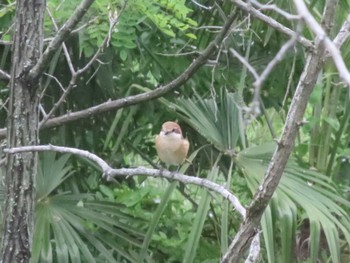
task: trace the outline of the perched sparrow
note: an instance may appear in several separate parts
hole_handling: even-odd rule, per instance
[[[168,165],[179,165],[183,163],[186,159],[189,147],[189,143],[187,139],[183,138],[182,132],[180,126],[175,122],[168,121],[163,124],[159,135],[156,136],[155,143],[157,152],[160,159],[162,161]]]

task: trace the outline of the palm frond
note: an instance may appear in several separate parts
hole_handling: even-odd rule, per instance
[[[99,255],[102,261],[113,262],[119,262],[114,258],[117,256],[131,262],[136,261],[132,255],[128,251],[130,247],[140,247],[144,234],[136,227],[141,221],[123,212],[124,207],[113,202],[104,200],[96,200],[94,194],[62,192],[54,192],[67,177],[72,174],[70,166],[67,163],[69,156],[63,156],[56,159],[55,154],[46,154],[42,156],[39,167],[38,184],[38,196],[35,213],[36,220],[34,230],[33,248],[32,253],[31,263],[44,262],[95,262]]]
[[[237,105],[239,100],[238,95],[234,93],[230,93],[225,89],[220,89],[218,102],[212,98],[207,99],[203,99],[197,96],[197,99],[187,99],[179,100],[178,103],[173,105],[183,116],[183,119],[194,128],[220,151],[224,153],[229,153],[234,150],[239,139],[244,140],[241,136],[243,128],[243,124],[240,117],[241,111]]]
[[[283,250],[290,255],[283,255],[283,258],[292,258],[291,250],[287,251],[287,245],[293,245],[294,237],[291,231],[295,229],[296,221],[296,205],[302,208],[311,225],[310,248],[311,259],[316,260],[319,253],[318,248],[319,230],[322,229],[326,237],[331,257],[333,262],[340,262],[340,247],[339,238],[343,235],[350,245],[350,219],[349,215],[341,205],[349,206],[350,202],[342,198],[329,178],[319,173],[301,168],[292,157],[287,165],[280,183],[274,195],[270,206],[274,208],[274,217],[279,219],[280,227],[274,227],[274,239],[278,238],[277,234],[279,229],[283,234],[282,243]],[[239,153],[236,160],[238,165],[251,183],[251,191],[255,192],[264,175],[275,147],[273,143],[263,145],[249,148]],[[268,215],[264,215],[266,221]],[[268,234],[264,231],[264,235]]]

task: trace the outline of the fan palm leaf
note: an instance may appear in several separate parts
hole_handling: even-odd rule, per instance
[[[296,206],[301,207],[310,221],[311,229],[311,237],[310,242],[312,261],[315,261],[318,254],[318,240],[317,236],[321,229],[324,231],[333,262],[340,262],[340,253],[339,236],[343,234],[350,245],[350,218],[348,214],[341,205],[349,206],[350,202],[340,197],[329,178],[317,172],[308,170],[299,166],[293,158],[287,164],[286,168],[270,205],[274,207],[276,211],[276,217],[280,220],[282,224],[287,224],[282,220],[289,220],[290,229],[294,229],[296,222]],[[237,165],[241,168],[246,177],[250,178],[252,192],[256,190],[263,177],[275,147],[273,143],[263,145],[249,148],[239,153],[236,160]],[[294,236],[284,230],[280,229],[283,234],[282,242],[289,243],[292,247]],[[264,218],[272,223],[265,213]],[[278,233],[278,227],[274,227],[274,232]],[[291,258],[290,255],[283,255],[287,258]],[[289,250],[282,250],[287,252]]]
[[[350,217],[342,206],[350,206],[349,202],[342,198],[329,178],[320,173],[303,168],[292,157],[287,165],[279,186],[263,216],[261,223],[269,263],[277,262],[282,258],[284,262],[293,262],[293,255],[296,239],[298,218],[305,217],[310,221],[310,235],[309,244],[311,261],[315,262],[319,254],[319,246],[321,229],[324,232],[327,242],[332,262],[340,262],[340,249],[339,240],[341,235],[350,245]],[[237,95],[222,89],[217,100],[212,98],[203,99],[198,96],[194,99],[186,99],[173,106],[183,115],[183,119],[211,143],[221,152],[228,153],[235,149],[239,139],[244,140],[244,127],[240,120],[242,118]],[[238,153],[236,157],[232,155],[237,166],[243,173],[251,192],[254,194],[262,180],[275,148],[273,142],[259,146],[250,147]]]
[[[56,153],[45,153],[41,158],[38,173],[37,201],[35,213],[35,221],[33,245],[31,263],[42,262],[72,262],[76,263],[87,262],[98,262],[98,258],[105,262],[121,262],[116,259],[116,255],[120,258],[129,262],[136,262],[136,259],[130,254],[129,249],[132,247],[140,247],[144,235],[137,228],[132,226],[142,222],[122,212],[123,206],[119,205],[114,202],[103,200],[97,200],[94,194],[63,192],[58,191],[61,183],[73,174],[71,167],[67,163],[69,156],[64,155],[56,159]]]

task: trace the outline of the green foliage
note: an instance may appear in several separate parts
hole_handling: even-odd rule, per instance
[[[86,56],[91,56],[94,51],[93,47],[101,44],[109,29],[109,21],[107,17],[115,19],[118,16],[118,23],[116,27],[115,32],[112,36],[111,41],[112,46],[116,48],[122,61],[126,60],[130,49],[135,49],[137,46],[138,32],[138,28],[146,26],[149,27],[149,20],[162,32],[168,36],[174,38],[178,35],[177,32],[180,32],[190,39],[197,39],[193,33],[188,32],[192,27],[196,27],[197,23],[188,16],[192,10],[185,6],[185,1],[166,1],[154,0],[150,1],[140,0],[135,1],[129,1],[122,3],[122,1],[96,1],[95,7],[97,12],[104,15],[94,22],[92,26],[88,29],[87,34],[82,36],[81,43],[82,50]]]
[[[310,252],[312,261],[316,261],[319,256],[319,243],[321,231],[324,232],[328,245],[332,262],[340,262],[340,239],[343,235],[350,245],[350,217],[348,213],[342,206],[349,206],[349,202],[341,197],[330,179],[319,173],[301,167],[295,160],[291,159],[286,168],[280,184],[271,202],[264,215],[261,223],[269,262],[280,262],[275,258],[282,258],[284,262],[292,262],[298,223],[298,208],[303,210],[302,219],[307,218],[310,222],[311,231],[309,244],[311,248]],[[196,102],[189,100],[176,108],[185,114],[185,119],[221,152],[226,153],[235,145],[228,144],[227,138],[235,134],[238,140],[241,125],[239,121],[241,113],[238,109],[238,97],[222,90],[217,102],[213,99],[203,99],[197,98]],[[274,144],[264,144],[258,147],[250,147],[238,153],[235,162],[245,176],[248,186],[253,194],[256,190],[264,175],[274,150]],[[233,114],[229,118],[222,116],[228,113]],[[228,127],[234,127],[236,134],[231,131]],[[273,240],[280,240],[280,245],[276,244]],[[227,100],[223,103],[223,98],[232,98]],[[274,223],[278,219],[278,224]]]
[[[186,7],[185,1],[172,1],[160,0],[150,1],[138,0],[134,2],[132,7],[135,7],[140,13],[144,15],[148,18],[163,32],[168,35],[172,37],[176,36],[174,29],[179,30],[185,33],[190,26],[198,26],[196,22],[188,17],[188,15],[192,10]],[[194,34],[189,34],[186,36],[190,37],[195,38]]]
[[[317,260],[319,248],[319,241],[321,230],[324,231],[331,254],[332,262],[340,262],[340,245],[339,238],[343,235],[350,245],[350,234],[348,230],[350,226],[350,217],[348,213],[342,206],[349,206],[350,204],[346,199],[341,198],[332,181],[322,174],[302,168],[301,168],[292,157],[287,165],[278,188],[274,195],[269,208],[265,213],[262,225],[265,240],[265,244],[269,255],[269,262],[279,262],[273,257],[277,250],[281,252],[278,258],[282,257],[284,262],[292,262],[291,250],[294,246],[294,242],[296,233],[297,217],[297,207],[302,208],[304,212],[301,216],[310,220],[311,235],[309,242],[311,249],[311,258],[313,262]],[[245,175],[252,192],[256,190],[266,170],[275,147],[274,143],[249,148],[239,153],[237,157],[237,163]],[[276,250],[273,240],[281,240],[281,248]],[[273,224],[273,218],[279,218],[279,224]]]
[[[191,143],[192,164],[182,170],[191,175],[202,177],[215,174],[216,181],[229,187],[245,205],[249,204],[266,170],[274,145],[267,143],[280,134],[293,93],[303,68],[306,53],[299,44],[273,71],[265,81],[261,91],[262,115],[247,125],[242,109],[251,102],[253,77],[229,52],[229,48],[235,48],[260,73],[288,38],[257,19],[247,19],[246,13],[236,10],[237,22],[217,54],[178,91],[167,94],[161,99],[103,114],[40,132],[41,143],[51,143],[86,149],[102,157],[113,167],[151,166],[157,160],[154,145],[154,137],[164,120],[179,120],[184,133]],[[38,177],[35,240],[33,248],[33,262],[166,262],[218,262],[238,229],[241,219],[226,201],[197,187],[144,178],[121,180],[114,184],[104,183],[98,166],[85,160],[44,154],[41,158]],[[348,262],[349,222],[348,202],[349,198],[349,140],[350,136],[349,115],[349,96],[340,84],[334,66],[329,62],[320,76],[304,117],[306,122],[300,129],[293,157],[289,162],[281,183],[262,219],[262,262],[314,262],[318,259],[335,262]],[[75,87],[58,110],[57,115],[82,110],[107,101],[151,90],[170,81],[184,70],[210,42],[235,6],[228,2],[213,5],[203,2],[209,9],[201,8],[193,2],[156,0],[148,1],[143,0],[127,1],[97,0],[66,43],[74,68],[81,68],[94,53],[107,35],[111,16],[119,15],[119,21],[111,36],[111,41],[92,68],[80,77]],[[67,20],[80,1],[49,0],[48,6],[59,27]],[[64,87],[70,82],[70,73],[62,51],[58,50],[48,67],[47,73],[56,77]],[[45,75],[43,81],[45,90],[41,103],[47,113],[63,93],[55,80]],[[11,0],[0,8],[0,22],[3,40],[11,40],[11,27],[15,5]],[[7,82],[0,81],[0,123],[3,128],[6,124]],[[11,46],[0,45],[0,68],[9,71],[11,64]],[[335,24],[337,30],[348,16],[348,1],[340,1]],[[263,11],[290,29],[296,29],[296,21],[287,19],[271,10]],[[308,8],[320,20],[324,1],[310,1]],[[45,16],[45,38],[53,37],[55,33],[51,19]],[[278,0],[273,3],[291,13],[295,12],[292,2]],[[350,41],[346,41],[342,49],[344,60],[349,63]],[[300,257],[297,239],[304,242],[304,257]],[[311,31],[303,29],[302,36],[312,39]],[[291,254],[295,247],[297,257]],[[5,196],[0,188],[0,198]]]
[[[187,121],[192,127],[201,132],[203,136],[221,152],[229,155],[233,154],[239,138],[244,139],[242,132],[241,111],[237,106],[238,100],[237,94],[229,93],[226,89],[221,89],[219,95],[219,102],[212,98],[206,99],[202,99],[198,96],[196,100],[191,99],[181,100],[172,106],[185,115],[183,119]]]
[[[9,41],[10,39],[10,35],[8,29],[9,26],[11,22],[15,12],[15,3],[11,3],[11,1],[6,1],[8,2],[7,5],[2,5],[0,9],[0,23],[1,39]]]
[[[75,193],[62,191],[62,182],[67,180],[68,176],[73,174],[71,167],[67,166],[68,156],[63,156],[57,159],[53,153],[46,153],[42,155],[38,176],[37,203],[36,201],[34,236],[31,262],[97,262],[99,257],[102,260],[110,262],[121,262],[116,260],[118,257],[129,262],[134,262],[133,256],[128,252],[127,248],[131,246],[137,247],[141,245],[140,241],[143,237],[142,231],[132,226],[132,224],[137,224],[137,219],[121,211],[124,206],[102,198],[97,199],[97,196],[91,193]]]
[[[210,204],[211,200],[208,190],[204,189],[200,189],[199,194],[201,197],[193,224],[193,227],[189,236],[184,257],[183,258],[183,263],[188,263],[193,262],[197,254],[197,251],[199,244],[200,239],[202,234],[205,221],[210,208]],[[217,181],[217,178],[219,174],[219,167],[216,165],[214,165],[207,178],[213,181]]]

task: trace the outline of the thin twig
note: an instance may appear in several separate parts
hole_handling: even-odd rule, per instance
[[[262,13],[251,5],[242,1],[243,0],[230,0],[241,9],[252,15],[254,17],[264,22],[269,26],[287,35],[292,37],[295,36],[296,32],[285,26],[280,23],[269,16],[266,15]],[[298,34],[297,41],[300,43],[305,47],[309,48],[313,48],[313,43],[309,40],[299,35]]]
[[[249,2],[258,7],[260,11],[261,10],[270,10],[275,12],[285,17],[285,18],[289,20],[293,20],[300,19],[300,16],[291,14],[278,7],[276,4],[272,4],[266,3],[268,4],[262,4],[255,0],[250,0],[247,2]]]
[[[248,62],[246,58],[240,55],[237,51],[232,48],[230,48],[230,50],[231,54],[237,58],[248,70],[253,76],[256,79],[260,78],[258,74],[252,65]]]
[[[0,110],[4,109],[8,114],[8,110],[6,106],[6,105],[9,101],[9,97],[7,97],[5,101],[6,102],[3,102],[0,106]]]
[[[207,7],[207,6],[201,4],[194,0],[192,0],[190,1],[199,7],[206,10],[210,10],[214,7],[212,6]]]
[[[296,50],[294,55],[292,64],[290,74],[289,74],[287,86],[283,101],[282,102],[282,107],[284,107],[292,84],[294,74],[295,70],[295,67],[297,55]]]
[[[40,129],[47,121],[57,110],[62,103],[63,103],[70,92],[76,85],[76,82],[79,76],[88,70],[98,58],[98,57],[102,51],[107,45],[113,30],[116,25],[117,25],[119,17],[114,17],[110,21],[110,25],[109,30],[104,40],[98,48],[94,55],[82,69],[75,70],[73,65],[68,51],[64,42],[62,44],[65,56],[71,72],[72,76],[68,86],[64,89],[60,82],[55,78],[62,90],[64,91],[60,98],[53,106],[46,116],[45,114],[43,118],[39,124]],[[53,23],[57,30],[57,26],[54,19],[48,9],[49,16],[51,17]],[[121,14],[124,9],[123,8],[119,15]]]
[[[296,35],[286,42],[280,49],[272,60],[270,61],[261,74],[255,81],[253,84],[254,88],[254,95],[251,107],[251,112],[253,116],[256,116],[260,114],[260,112],[259,101],[261,88],[263,83],[276,65],[283,59],[288,50],[294,46],[296,42],[297,38],[297,32]]]
[[[79,32],[95,22],[96,20],[97,22],[98,18],[97,16],[91,19],[86,23],[85,23],[79,27],[71,31],[71,34],[75,34],[79,33]]]
[[[297,39],[297,35],[286,42],[280,49],[272,60],[268,64],[263,71],[260,76],[256,71],[245,58],[232,48],[230,48],[230,52],[244,65],[253,76],[255,80],[253,84],[254,88],[254,96],[251,105],[251,107],[246,109],[253,117],[253,118],[260,114],[260,104],[259,102],[261,87],[263,83],[276,65],[281,61],[289,49],[295,45]]]
[[[346,82],[348,87],[350,87],[350,73],[348,70],[339,50],[335,44],[329,38],[324,30],[308,10],[308,9],[303,0],[294,0],[295,5],[299,13],[303,18],[305,22],[309,27],[325,45],[327,50],[332,58],[334,63],[338,70],[340,77]]]
[[[62,44],[62,45],[67,62],[72,75],[76,74],[75,73],[75,70],[70,56],[68,51],[67,47],[63,41]],[[59,30],[56,22],[49,8],[47,7],[46,9],[49,16],[53,24],[56,31],[58,31]]]
[[[66,92],[66,90],[63,86],[61,82],[54,76],[48,73],[44,73],[44,75],[45,75],[55,80],[55,81],[59,86],[63,92]]]
[[[0,78],[8,80],[11,78],[10,74],[9,74],[3,70],[0,69]]]
[[[34,79],[39,77],[45,69],[46,66],[56,51],[66,39],[70,33],[77,24],[85,14],[88,10],[94,1],[95,0],[83,0],[63,26],[62,26],[48,46],[34,67],[30,71],[28,75],[29,79]]]

